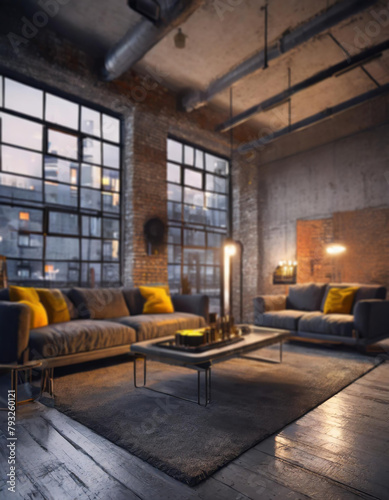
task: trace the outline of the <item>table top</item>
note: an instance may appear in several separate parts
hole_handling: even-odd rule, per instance
[[[174,364],[197,365],[205,363],[220,361],[237,356],[241,354],[278,343],[290,337],[290,333],[285,330],[263,328],[252,325],[236,325],[240,328],[245,327],[249,329],[249,333],[243,335],[241,341],[232,344],[202,352],[195,352],[179,351],[162,347],[157,344],[175,338],[171,336],[139,342],[131,345],[131,353],[140,354],[147,357],[164,362]]]

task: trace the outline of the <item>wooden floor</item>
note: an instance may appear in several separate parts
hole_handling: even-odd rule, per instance
[[[1,415],[0,440],[0,499],[72,499],[181,499],[241,500],[246,499],[346,499],[359,498],[388,500],[389,494],[389,361],[379,366],[315,409],[239,457],[206,481],[193,488],[183,485],[57,411],[37,403],[21,407],[18,411],[17,438],[17,494],[8,493],[5,476],[8,471],[4,419]]]

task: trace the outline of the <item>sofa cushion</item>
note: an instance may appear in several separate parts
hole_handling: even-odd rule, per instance
[[[66,302],[69,312],[70,316],[70,320],[79,319],[78,311],[76,307],[70,298],[69,295],[71,288],[65,288],[67,289],[62,289],[60,290],[62,293]]]
[[[0,289],[0,301],[10,301],[10,297],[9,290],[8,288],[2,288],[4,289]]]
[[[305,311],[301,311],[297,310],[287,309],[288,310],[277,311],[273,311],[262,314],[259,320],[258,325],[259,326],[297,331],[299,319],[304,315]]]
[[[304,314],[299,321],[298,328],[298,332],[313,333],[349,337],[353,337],[353,330],[355,329],[354,322],[354,316],[349,314],[324,314],[318,311]]]
[[[128,345],[136,341],[136,332],[131,328],[121,324],[106,321],[86,320],[75,320],[70,322],[54,324],[31,330],[29,343],[31,359],[36,359],[66,355],[123,345]]]
[[[80,319],[108,319],[123,316],[128,316],[130,313],[127,306],[122,292],[120,289],[110,288],[92,289],[84,288],[72,288],[68,295],[77,308]]]
[[[111,320],[135,329],[137,334],[137,341],[141,341],[175,334],[177,330],[188,329],[193,329],[200,328],[205,326],[205,322],[204,318],[193,314],[180,312],[174,312],[176,313],[164,314],[154,314],[140,315],[117,318]]]
[[[44,289],[36,288],[41,302],[46,310],[49,324],[66,322],[70,320],[70,314],[68,309],[67,302],[62,292],[58,289]]]
[[[351,314],[353,304],[356,293],[358,291],[358,287],[349,287],[345,288],[331,288],[328,292],[323,312],[325,314]]]
[[[306,311],[319,311],[326,288],[326,284],[311,283],[298,285],[290,286],[286,304],[287,309],[290,309]]]
[[[387,292],[385,286],[375,285],[362,285],[354,283],[330,283],[326,285],[326,289],[323,298],[320,309],[322,311],[324,310],[324,306],[328,293],[331,288],[339,288],[358,287],[358,291],[356,292],[354,300],[352,309],[352,313],[354,314],[356,305],[360,300],[381,299],[385,299]]]
[[[126,303],[131,315],[140,315],[143,313],[143,309],[146,299],[142,295],[139,288],[123,288],[122,291]]]
[[[31,302],[27,300],[20,300],[16,303],[23,304],[29,307],[30,311],[30,329],[47,326],[49,322],[46,310],[41,302]]]
[[[164,288],[158,287],[140,286],[139,289],[142,295],[146,300],[143,310],[143,314],[150,314],[173,313],[174,309],[170,296],[170,292]]]

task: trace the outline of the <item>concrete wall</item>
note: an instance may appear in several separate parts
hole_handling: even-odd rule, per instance
[[[389,206],[389,127],[388,98],[382,97],[317,125],[279,140],[261,151],[257,160],[257,183],[248,197],[252,202],[256,198],[258,211],[257,228],[258,247],[257,258],[257,293],[284,293],[284,286],[272,286],[272,274],[279,260],[296,260],[296,222],[301,219],[330,219],[334,213]],[[246,237],[250,248],[252,235],[251,231]],[[359,228],[354,219],[355,233]],[[347,277],[353,278],[350,269]],[[363,266],[363,254],[359,264]],[[247,279],[252,280],[251,274]]]

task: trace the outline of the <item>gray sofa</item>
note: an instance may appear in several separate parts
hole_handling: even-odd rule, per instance
[[[172,296],[175,312],[167,314],[142,314],[145,301],[137,288],[131,289],[90,289],[74,288],[62,290],[70,313],[71,321],[62,323],[51,324],[47,326],[30,330],[30,311],[27,305],[9,301],[9,294],[7,289],[0,290],[0,363],[21,363],[31,360],[43,360],[43,368],[52,368],[127,353],[132,343],[148,339],[161,337],[175,333],[178,329],[199,328],[205,325],[208,318],[208,297],[204,295],[180,295]]]
[[[289,330],[294,337],[313,339],[357,345],[368,345],[389,337],[389,302],[386,298],[386,288],[378,285],[364,285],[341,283],[320,284],[316,283],[291,286],[288,295],[265,295],[254,298],[254,323],[259,326],[272,328]],[[333,287],[348,287],[351,286],[359,287],[353,303],[351,314],[324,314],[323,311],[328,292]]]

